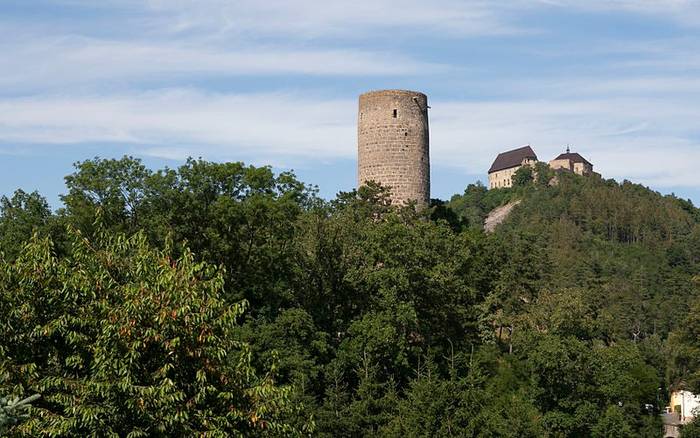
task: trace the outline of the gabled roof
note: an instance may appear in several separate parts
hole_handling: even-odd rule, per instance
[[[537,160],[537,157],[533,149],[528,145],[509,151],[501,153],[496,158],[488,172],[489,174],[498,171],[515,167],[522,165],[523,159],[529,158]]]
[[[584,163],[592,166],[592,164],[580,155],[581,154],[568,152],[562,154],[558,156],[555,160],[570,160],[575,163]]]

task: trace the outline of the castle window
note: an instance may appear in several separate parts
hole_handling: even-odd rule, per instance
[[[393,118],[397,118],[397,111],[398,113],[397,109],[394,109],[393,112]]]

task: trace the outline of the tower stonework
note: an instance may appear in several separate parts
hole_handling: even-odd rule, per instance
[[[400,205],[410,200],[416,201],[418,209],[429,206],[430,192],[429,134],[427,96],[419,92],[404,90],[382,90],[364,93],[359,98],[358,129],[358,187],[371,180],[390,188],[392,204]]]

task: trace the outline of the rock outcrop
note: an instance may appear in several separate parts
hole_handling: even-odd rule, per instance
[[[488,233],[493,232],[498,225],[505,221],[514,208],[522,202],[520,200],[516,200],[495,209],[490,212],[485,220],[484,225],[484,230]]]

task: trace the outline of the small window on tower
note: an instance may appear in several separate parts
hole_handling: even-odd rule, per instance
[[[397,109],[394,109],[393,112],[393,118],[397,118]]]

